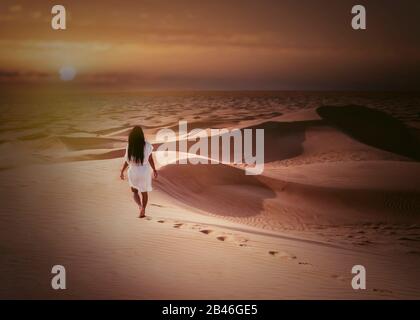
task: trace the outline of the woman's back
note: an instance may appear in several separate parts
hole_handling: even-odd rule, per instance
[[[128,153],[128,145],[127,145],[125,153],[125,161],[131,166],[148,166],[149,164],[149,157],[151,154],[153,150],[153,147],[149,142],[145,141],[144,150],[144,154],[143,163],[142,165],[141,161],[137,162],[136,161],[134,158],[134,157],[129,158]]]

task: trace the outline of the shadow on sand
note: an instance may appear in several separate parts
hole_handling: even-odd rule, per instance
[[[258,176],[245,175],[244,171],[227,165],[186,164],[184,165],[168,165],[161,169],[161,177],[155,181],[157,187],[178,200],[183,203],[208,212],[224,216],[239,217],[247,217],[254,216],[261,212],[264,208],[263,203],[265,199],[273,198],[277,197],[275,191],[261,181]]]
[[[323,106],[318,108],[317,112],[323,119],[360,142],[371,146],[417,160],[420,160],[420,144],[418,140],[412,133],[409,127],[399,120],[384,112],[366,107],[353,105],[347,106]]]

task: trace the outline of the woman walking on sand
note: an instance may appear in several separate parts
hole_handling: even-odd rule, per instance
[[[153,146],[149,142],[145,141],[144,134],[142,128],[138,126],[135,126],[130,133],[124,159],[124,163],[120,175],[121,179],[124,180],[124,172],[128,166],[128,180],[136,203],[138,204],[140,212],[139,218],[145,218],[145,211],[148,200],[148,192],[152,191],[152,174],[151,169],[153,170],[154,178],[159,177],[152,157]],[[140,201],[139,191],[141,194],[141,200]]]

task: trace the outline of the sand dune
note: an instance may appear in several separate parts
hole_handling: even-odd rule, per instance
[[[419,122],[410,108],[395,114],[392,103],[382,106],[382,100],[369,100],[365,103],[373,108],[353,107],[346,103],[343,107],[318,107],[323,103],[360,101],[360,97],[347,99],[342,95],[316,95],[310,99],[303,93],[270,96],[254,95],[243,97],[238,93],[238,97],[226,94],[216,97],[143,97],[138,101],[117,101],[102,108],[62,110],[51,108],[55,113],[41,122],[35,119],[26,125],[17,121],[0,128],[2,159],[0,174],[2,201],[0,220],[0,273],[3,277],[0,298],[150,298],[171,299],[186,298],[205,299],[352,298],[357,299],[420,298],[420,288],[417,280],[420,263],[420,169],[416,141],[410,134],[416,131],[407,125]],[[129,130],[136,124],[143,125],[147,138],[158,148],[154,135],[162,127],[177,129],[179,119],[188,119],[190,129],[223,127],[245,129],[265,129],[265,172],[259,176],[246,176],[242,165],[159,165],[160,175],[150,196],[147,219],[137,219],[138,211],[127,183],[118,178]],[[68,270],[69,290],[59,295],[49,287],[52,264],[64,264]],[[368,272],[368,290],[362,292],[351,289],[351,267],[356,264],[366,265]]]
[[[263,210],[263,200],[269,198],[274,198],[276,194],[272,189],[263,183],[255,176],[249,176],[245,175],[243,170],[225,165],[210,165],[201,164],[197,165],[168,165],[161,170],[162,179],[157,182],[157,186],[165,192],[181,201],[194,207],[212,213],[216,213],[225,216],[233,216],[240,217],[256,215]]]
[[[320,115],[330,123],[342,130],[357,140],[365,144],[418,160],[420,160],[420,143],[407,126],[401,121],[382,111],[372,109],[362,106],[348,106],[336,107],[322,106],[316,110]]]
[[[262,122],[249,126],[245,126],[239,130],[250,129],[254,131],[257,129],[264,129],[264,162],[269,165],[273,162],[282,165],[297,165],[328,161],[332,162],[337,161],[356,160],[401,160],[405,158],[397,154],[371,147],[356,140],[341,131],[330,126],[325,122],[321,120],[303,120],[299,121],[276,121]],[[224,135],[219,135],[219,160],[222,156],[221,137]],[[196,140],[190,140],[186,142],[189,149],[194,144]],[[233,160],[234,148],[233,142],[230,147],[230,154]],[[209,151],[211,155],[211,143],[208,141]],[[255,150],[255,139],[253,142],[253,150]],[[156,148],[161,144],[157,143]]]
[[[103,160],[121,158],[125,155],[125,148],[105,152],[98,150],[90,150],[87,152],[76,152],[78,153],[73,152],[71,156],[68,156],[61,159],[63,161],[80,161],[99,160]]]
[[[370,131],[369,122],[353,125],[354,129],[348,128],[350,124],[342,126],[335,125],[331,119],[330,115],[323,115],[330,118],[324,120],[319,117],[316,112],[325,113],[326,107],[321,107],[290,114],[276,116],[274,121],[257,120],[244,122],[239,128],[243,129],[264,129],[265,135],[265,162],[269,164],[275,161],[287,166],[329,161],[392,160],[401,160],[413,157],[394,147],[410,150],[416,150],[417,141],[410,132],[411,129],[406,128],[394,118],[385,116],[379,112],[387,120],[379,121],[376,126],[385,126],[389,123],[393,124],[387,132],[376,127]],[[96,134],[96,136],[73,136],[69,135],[59,137],[69,151],[87,150],[81,159],[108,159],[120,153],[114,151],[110,154],[109,149],[121,147],[126,143],[128,133],[131,129],[112,128],[109,133],[106,129],[100,130],[104,135]],[[189,130],[200,128],[218,128],[223,122],[210,122],[196,121],[188,125]],[[143,125],[146,131],[146,136],[153,141],[153,135],[160,126],[151,126]],[[376,117],[378,112],[370,109],[363,109],[362,113],[367,112],[367,117]],[[71,156],[68,153],[67,158],[74,159],[81,158],[75,154]],[[340,112],[346,113],[348,107],[339,107]],[[108,152],[98,153],[97,149],[108,149]],[[398,146],[398,141],[412,141]],[[375,145],[370,146],[369,140],[375,139]],[[188,148],[196,142],[188,141]],[[169,128],[178,129],[175,124]],[[88,150],[95,150],[94,153],[89,154]],[[231,149],[231,157],[234,151],[232,144]],[[158,142],[155,147],[159,146]]]
[[[121,140],[105,138],[87,137],[59,137],[59,138],[69,150],[75,150],[98,149],[108,149],[113,148],[113,146],[117,144],[121,144]]]
[[[186,206],[158,190],[151,194],[148,220],[136,220],[137,212],[126,182],[118,179],[119,160],[89,161],[22,168],[0,172],[2,181],[1,190],[5,200],[2,205],[0,241],[2,249],[0,272],[5,276],[0,291],[0,297],[39,298],[213,298],[217,299],[254,298],[351,298],[358,299],[381,298],[417,298],[420,288],[412,280],[418,270],[418,257],[398,250],[383,252],[375,247],[346,247],[345,243],[316,240],[305,234],[296,235],[265,231],[260,228],[201,214],[201,212]],[[70,288],[59,295],[49,287],[51,265],[57,263],[66,265]],[[368,290],[361,292],[351,290],[351,268],[356,262],[368,266],[369,278]],[[255,180],[246,180],[234,170],[223,168],[220,174],[228,174],[227,182],[262,189],[269,198],[272,193]],[[207,177],[207,181],[217,184],[220,177]],[[163,185],[169,173],[162,169]],[[24,195],[19,202],[15,201],[17,194]],[[41,217],[30,213],[42,211]],[[351,229],[357,237],[359,230]],[[215,207],[219,199],[213,198]],[[4,214],[13,211],[13,216]],[[238,219],[248,219],[242,215]],[[359,237],[358,242],[366,241]]]
[[[146,136],[152,136],[152,132],[154,134],[159,129],[165,128],[166,127],[171,126],[175,127],[174,123],[170,123],[159,125],[150,126],[148,125],[144,125],[144,124],[140,122],[136,125],[141,125],[143,129],[146,133]],[[106,136],[117,137],[123,137],[128,138],[128,136],[132,128],[132,125],[126,125],[126,126],[118,130],[113,130],[112,132],[108,132]]]
[[[286,225],[288,229],[299,229],[322,222],[323,225],[378,223],[378,222],[411,224],[420,222],[420,203],[419,198],[420,186],[413,172],[420,172],[420,165],[410,164],[372,162],[359,167],[350,162],[333,168],[329,165],[321,165],[273,170],[268,171],[265,176],[246,176],[243,170],[225,165],[168,165],[161,170],[162,179],[158,184],[159,188],[181,202],[203,211],[227,217],[255,217],[242,221],[261,227],[279,230]],[[281,214],[286,210],[289,212],[289,216]],[[379,179],[373,180],[376,175]]]

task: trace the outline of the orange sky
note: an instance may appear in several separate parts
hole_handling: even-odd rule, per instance
[[[64,66],[71,66],[78,72],[74,81],[84,83],[109,84],[121,86],[131,85],[148,89],[379,89],[414,89],[420,82],[420,24],[420,1],[358,1],[366,4],[368,15],[368,31],[353,31],[350,26],[352,1],[343,0],[259,1],[236,0],[212,1],[158,1],[61,1],[68,13],[67,31],[53,31],[50,26],[52,1],[1,1],[0,9],[0,82],[58,81],[58,70]]]

